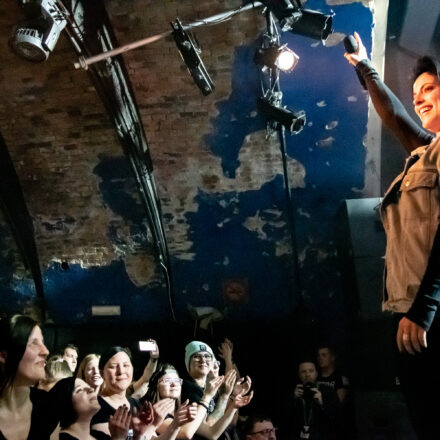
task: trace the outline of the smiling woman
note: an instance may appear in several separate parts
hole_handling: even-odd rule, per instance
[[[385,277],[383,309],[395,313],[397,347],[401,354],[398,360],[398,374],[415,429],[420,439],[438,438],[437,411],[431,403],[431,398],[440,392],[440,381],[433,380],[428,387],[420,387],[420,377],[438,378],[437,355],[440,345],[440,319],[435,317],[440,301],[440,88],[440,65],[435,59],[426,56],[419,59],[414,70],[413,85],[414,109],[422,123],[423,129],[410,117],[398,99],[380,79],[368,60],[367,53],[359,36],[355,34],[358,49],[353,53],[346,53],[345,57],[353,64],[366,85],[374,106],[385,125],[396,135],[409,154],[403,171],[394,180],[385,195],[381,204],[381,215],[387,238],[385,262]]]
[[[54,408],[49,394],[33,387],[39,380],[44,379],[46,359],[49,353],[45,345],[40,327],[29,317],[17,315],[9,320],[4,319],[0,321],[0,362],[1,366],[0,383],[0,439],[35,439],[48,440],[57,423],[57,413]]]
[[[97,430],[109,435],[110,433],[108,423],[110,418],[120,406],[124,405],[129,408],[133,408],[137,407],[137,402],[133,399],[126,397],[126,392],[132,381],[133,375],[133,369],[130,351],[122,347],[112,347],[102,354],[99,363],[99,368],[104,381],[98,399],[101,408],[93,418],[91,424],[93,429]]]

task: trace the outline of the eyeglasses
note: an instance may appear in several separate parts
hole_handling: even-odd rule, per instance
[[[198,362],[204,361],[211,362],[212,360],[212,355],[208,353],[204,354],[196,354],[192,356],[192,359],[196,360]]]
[[[278,430],[278,428],[277,428],[273,427],[275,428],[270,428],[262,430],[255,432],[249,434],[252,435],[260,434],[266,437],[268,437],[273,434],[275,434]]]
[[[158,382],[159,383],[173,384],[178,385],[182,385],[183,381],[183,379],[179,378],[166,378]]]

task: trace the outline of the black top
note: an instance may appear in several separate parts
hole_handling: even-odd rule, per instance
[[[30,398],[32,403],[31,424],[29,433],[27,439],[30,440],[49,440],[51,434],[57,426],[59,418],[55,409],[56,407],[52,398],[51,394],[43,390],[32,388],[30,390]],[[0,440],[7,440],[5,436],[0,432]]]
[[[327,376],[323,376],[319,375],[317,379],[317,383],[320,384],[320,383],[326,385],[335,390],[347,388],[349,387],[349,382],[348,378],[344,376],[337,371],[334,371],[331,375]]]
[[[434,135],[420,127],[410,116],[400,101],[388,87],[380,80],[379,76],[367,59],[357,63],[356,70],[363,79],[376,110],[386,127],[391,130],[405,148],[409,152],[421,146],[428,145],[434,139]],[[440,301],[440,226],[436,234],[425,274],[422,280],[416,297],[411,307],[405,316],[428,331],[435,317]]]
[[[181,395],[181,401],[183,402],[188,399],[190,404],[194,402],[199,403],[202,398],[204,393],[204,389],[197,385],[197,383],[191,378],[183,380]],[[214,400],[210,400],[208,408],[207,413],[210,414],[215,410],[215,404]]]
[[[100,405],[100,409],[94,416],[91,421],[91,426],[102,423],[107,423],[111,415],[114,415],[116,409],[113,407],[105,400],[100,396],[98,396],[98,401]],[[137,408],[138,404],[136,400],[130,397],[129,396],[128,400],[130,404],[130,409]]]

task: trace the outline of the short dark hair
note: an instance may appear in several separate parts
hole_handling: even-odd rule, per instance
[[[273,422],[272,421],[271,417],[268,416],[264,414],[253,414],[249,416],[248,416],[241,426],[241,430],[240,430],[243,438],[247,435],[252,433],[253,430],[256,423],[267,421]]]
[[[428,56],[423,56],[417,60],[416,64],[413,70],[413,78],[412,76],[413,83],[422,73],[429,73],[436,76],[440,78],[440,64],[435,58]]]
[[[132,359],[131,352],[128,348],[119,346],[115,346],[109,348],[102,353],[101,352],[101,356],[99,360],[99,370],[103,370],[107,362],[115,355],[120,352],[122,352],[126,353],[130,360],[131,361]]]
[[[79,351],[78,347],[73,344],[70,343],[68,344],[64,347],[63,353],[64,355],[65,350],[68,348],[75,350],[78,354],[79,352]]]

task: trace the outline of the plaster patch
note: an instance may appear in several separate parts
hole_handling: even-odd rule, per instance
[[[167,199],[162,202],[162,206],[164,217],[168,222],[166,226],[170,252],[178,259],[192,260],[194,255],[191,251],[193,244],[189,239],[190,228],[187,218],[187,213],[196,213],[199,207],[196,198],[200,191],[215,195],[238,192],[256,191],[282,173],[282,163],[277,139],[264,139],[264,130],[262,130],[246,136],[240,151],[239,158],[240,165],[237,169],[235,178],[230,178],[224,175],[221,164],[221,158],[210,154],[206,160],[201,160],[200,156],[187,156],[185,165],[180,164],[178,168],[168,169],[167,175],[157,180],[164,185],[159,189],[159,194],[167,194]],[[295,159],[288,157],[288,169],[291,188],[304,188],[306,172],[304,166]],[[218,204],[223,208],[239,201],[236,196],[228,201],[222,200]],[[211,175],[209,185],[205,185],[202,176]],[[221,228],[229,219],[225,219],[217,224]],[[239,214],[239,210],[236,206],[233,212]],[[266,239],[266,235],[261,231],[258,233]],[[162,167],[159,172],[166,168]]]
[[[338,126],[339,122],[336,120],[334,120],[325,125],[325,129],[328,130],[332,130]]]
[[[136,254],[126,255],[124,261],[127,274],[132,282],[138,287],[145,286],[151,282],[156,281],[155,276],[155,272],[156,264],[154,258],[150,255],[146,254],[145,252],[141,252]]]
[[[248,217],[243,223],[243,226],[250,231],[258,233],[257,234],[258,238],[262,240],[266,240],[267,239],[267,235],[263,230],[263,228],[266,224],[260,215],[260,211],[257,211],[256,215],[252,217]]]
[[[311,214],[305,211],[301,208],[298,208],[297,211],[300,216],[303,216],[307,218],[311,218]]]
[[[276,257],[280,257],[284,255],[289,255],[291,252],[291,243],[287,240],[279,242],[276,243],[275,251],[275,255]]]
[[[345,5],[355,3],[361,3],[366,7],[370,7],[370,4],[373,3],[373,0],[326,0],[327,5],[331,6],[340,5]]]
[[[318,147],[323,148],[328,148],[332,147],[335,140],[336,139],[332,136],[330,136],[324,139],[320,139],[316,144]]]
[[[326,40],[325,41],[325,46],[328,47],[333,47],[341,43],[345,37],[345,34],[337,32],[333,32],[335,33],[330,34]]]

